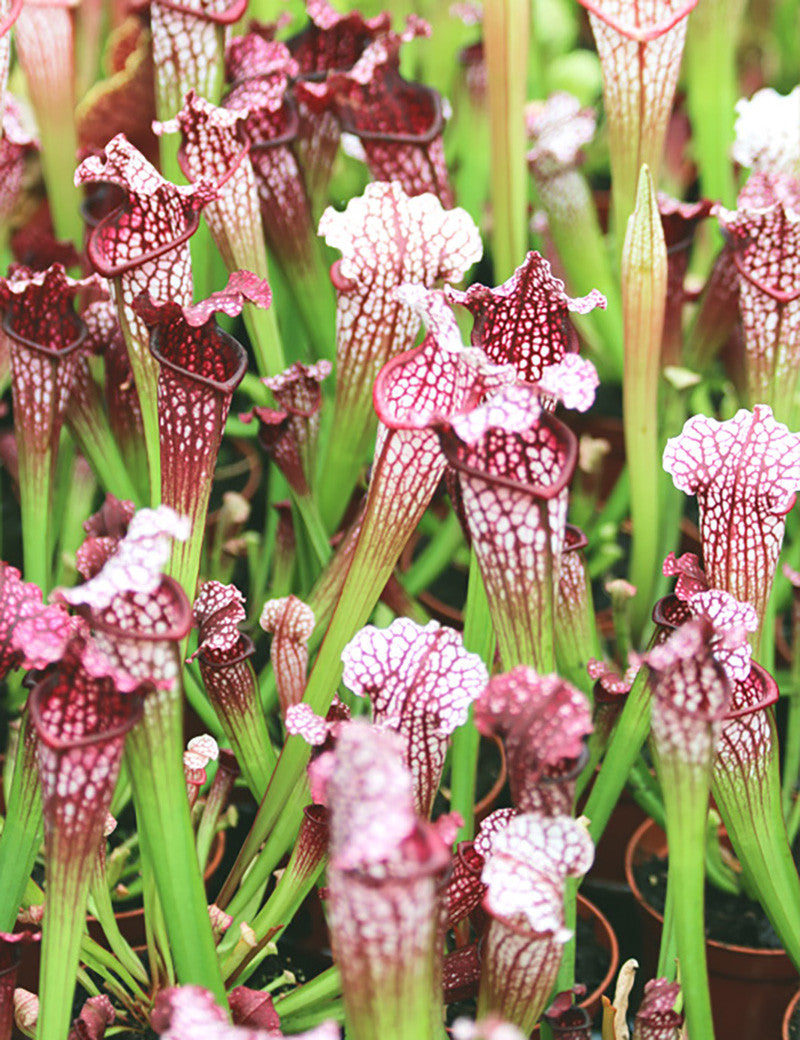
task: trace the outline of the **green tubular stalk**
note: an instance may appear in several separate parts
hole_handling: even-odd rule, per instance
[[[594,842],[598,843],[649,731],[650,721],[651,695],[645,673],[647,669],[641,668],[627,697],[626,703],[609,744],[602,766],[583,811],[584,815],[590,820],[589,832]]]
[[[736,61],[740,25],[745,5],[744,0],[705,0],[696,7],[690,18],[685,49],[685,71],[687,104],[692,126],[692,152],[698,168],[702,195],[731,208],[735,203],[736,189],[730,153],[734,137],[734,106],[738,96]]]
[[[433,489],[420,477],[420,485],[409,486],[405,494],[397,482],[410,480],[408,469],[401,474],[392,469],[391,439],[404,431],[393,432],[384,439],[381,456],[374,463],[372,484],[354,553],[329,624],[307,683],[304,700],[316,714],[326,715],[343,670],[341,653],[354,634],[367,622],[394,567],[405,542],[423,515]],[[286,741],[247,840],[219,897],[229,901],[249,862],[278,821],[287,802],[306,790],[304,771],[311,753],[308,745],[300,736],[290,736]]]
[[[656,972],[656,977],[664,977],[671,981],[675,980],[677,969],[677,960],[678,954],[675,935],[675,917],[674,904],[676,900],[676,887],[674,883],[670,885],[668,878],[665,902],[664,916],[658,962]]]
[[[687,763],[677,755],[660,753],[654,742],[653,753],[665,801],[668,845],[669,849],[667,910],[672,918],[665,916],[664,935],[667,949],[662,951],[662,957],[672,957],[672,937],[674,931],[674,945],[681,968],[681,981],[688,1031],[694,1040],[714,1040],[705,951],[704,908],[706,814],[708,808],[709,766]],[[659,970],[664,969],[672,977],[669,965],[659,960]]]
[[[792,612],[793,637],[792,646],[791,686],[788,696],[788,712],[785,743],[783,749],[784,756],[782,790],[782,808],[787,824],[793,807],[797,800],[797,788],[800,781],[800,606],[796,601],[798,597],[795,593]],[[793,836],[789,830],[790,846],[793,842]]]
[[[458,832],[456,841],[469,840],[474,836],[475,826],[474,811],[476,787],[476,774],[480,736],[474,724],[471,708],[468,721],[453,733],[451,756],[451,811],[459,812],[464,822]],[[473,550],[470,560],[469,580],[464,622],[464,646],[468,650],[479,654],[490,671],[494,656],[495,638],[490,616],[488,602],[476,556]]]
[[[499,283],[509,277],[525,256],[528,238],[526,143],[524,108],[527,98],[527,80],[530,33],[530,8],[528,0],[488,0],[484,12],[484,42],[489,98],[489,120],[491,140],[490,197],[493,216],[492,249],[495,281]]]
[[[271,874],[294,841],[302,821],[303,809],[311,799],[306,785],[297,783],[283,803],[275,804],[270,798],[269,788],[238,857],[216,900],[216,904],[236,918]],[[266,842],[260,836],[266,822],[269,835]]]
[[[357,483],[375,437],[377,421],[371,399],[364,401],[351,401],[346,408],[336,407],[329,434],[325,440],[326,448],[323,463],[320,468],[317,492],[319,509],[325,527],[331,532],[335,530]]]
[[[91,422],[85,422],[75,415],[68,416],[68,425],[80,448],[104,490],[113,494],[120,500],[129,499],[139,506],[140,497],[106,418],[104,414],[94,414]]]
[[[138,824],[142,833],[142,852],[152,854],[151,864],[162,905],[165,909],[166,926],[179,981],[183,984],[196,984],[211,990],[222,1006],[226,1006],[225,989],[216,955],[202,878],[199,870],[182,766],[183,737],[180,688],[176,685],[172,691],[151,693],[146,700],[144,717],[128,735],[126,757],[135,795]]]
[[[141,413],[150,484],[150,505],[156,507],[161,501],[161,462],[157,393],[158,363],[150,356],[148,344],[139,344],[127,318],[124,291],[119,278],[114,280],[118,315],[138,395]]]
[[[51,580],[53,467],[53,456],[52,449],[42,452],[27,451],[18,433],[19,481],[21,524],[23,536],[23,561],[24,579],[39,586],[45,595],[49,592]]]
[[[274,306],[265,309],[246,302],[243,311],[243,318],[255,355],[257,367],[262,376],[275,376],[287,368],[277,317]]]
[[[330,279],[328,265],[325,260],[320,243],[312,239],[312,249],[308,264],[285,269],[284,273],[288,291],[309,337],[314,358],[334,360],[336,351],[336,303],[334,291]],[[277,265],[277,260],[273,260],[271,267]]]
[[[798,834],[800,831],[800,795],[795,800],[787,817],[786,822],[787,835],[790,846],[793,846]]]
[[[323,856],[315,870],[299,879],[293,872],[291,860],[265,905],[250,923],[255,935],[257,947],[244,951],[237,945],[222,964],[222,971],[227,985],[238,981],[242,972],[247,966],[253,954],[269,940],[276,941],[294,917],[303,901],[316,884],[326,865],[326,857]]]
[[[642,756],[636,759],[629,773],[627,785],[631,795],[642,810],[656,822],[662,829],[666,830],[666,818],[663,798],[658,783]]]
[[[335,1000],[324,1007],[293,1016],[287,1027],[291,1029],[292,1034],[309,1031],[323,1022],[332,1020],[338,1023],[345,1023],[345,1011],[343,1001]],[[444,1040],[444,1032],[441,1039]],[[415,1038],[419,1035],[413,1034]]]
[[[223,734],[223,728],[212,706],[204,694],[201,680],[196,673],[196,666],[194,662],[190,662],[185,665],[184,674],[184,688],[187,700],[191,707],[199,715],[204,727],[218,740]]]
[[[23,717],[11,787],[7,801],[7,810],[0,839],[0,876],[3,880],[0,890],[0,931],[11,932],[28,883],[31,871],[43,840],[43,820],[38,768],[36,760],[36,741],[26,713]]]
[[[622,283],[625,355],[623,390],[623,421],[631,491],[630,500],[633,531],[629,579],[638,589],[630,610],[634,639],[638,641],[648,617],[658,570],[652,564],[658,559],[660,523],[659,519],[660,463],[658,422],[658,384],[667,277],[667,254],[655,192],[647,166],[641,170],[634,212],[628,222],[622,261]]]
[[[56,240],[69,240],[80,250],[83,240],[83,221],[80,210],[81,194],[73,182],[78,146],[75,118],[74,86],[71,82],[72,54],[59,54],[47,56],[51,64],[47,74],[31,77],[27,70],[29,95],[35,114],[41,146],[40,155],[48,202]],[[70,18],[70,12],[65,9],[52,8],[46,11],[36,12],[36,16],[56,21]],[[66,68],[55,70],[56,81],[59,77],[67,83],[52,83],[54,58],[67,61]],[[41,64],[45,55],[30,56]],[[41,79],[42,83],[36,84],[33,79]]]
[[[283,1027],[290,1017],[304,1013],[334,1000],[340,996],[342,991],[341,976],[338,967],[332,966],[313,979],[275,1001],[275,1009],[279,1013]]]
[[[564,892],[564,926],[573,933],[562,948],[562,955],[556,979],[552,992],[553,997],[558,993],[571,989],[575,983],[576,934],[577,912],[577,898],[578,882],[571,878],[566,881]]]
[[[106,884],[104,873],[98,873],[92,881],[88,905],[90,913],[99,921],[109,947],[127,973],[145,986],[149,983],[148,976],[139,959],[121,933],[115,916],[108,888]]]
[[[237,660],[216,664],[201,658],[200,666],[204,683],[218,705],[218,721],[235,754],[247,786],[258,801],[262,800],[277,759],[271,743],[265,717],[259,698],[256,678],[249,660],[244,655]],[[248,675],[253,695],[247,699],[238,692],[239,684],[243,681],[242,670]],[[237,692],[231,695],[228,685],[228,679]],[[229,672],[237,673],[232,678],[228,677]],[[210,706],[202,696],[207,710]],[[191,672],[191,664],[187,670]]]
[[[767,709],[770,731],[770,749],[763,751],[757,760],[740,762],[727,756],[725,761],[718,756],[712,780],[712,792],[735,852],[756,890],[758,898],[795,967],[800,971],[800,883],[788,840],[781,805],[777,737],[772,710]]]
[[[80,962],[101,976],[107,985],[116,990],[118,996],[125,1004],[130,998],[130,994],[145,1005],[149,999],[148,995],[138,984],[136,980],[117,959],[102,946],[85,934],[83,934],[80,950]],[[78,971],[78,982],[86,988],[87,977],[83,971]],[[117,977],[127,987],[129,994],[124,990],[117,980]]]
[[[322,518],[321,518],[314,498],[310,495],[303,495],[293,494],[292,499],[301,519],[307,535],[310,548],[314,555],[318,566],[315,571],[315,575],[328,563],[332,555],[332,551]]]
[[[84,919],[92,873],[86,867],[83,855],[76,857],[73,843],[58,828],[54,828],[47,838],[46,870],[47,910],[42,923],[41,964],[39,980],[40,1008],[37,1023],[37,1040],[65,1040],[69,1030],[73,997],[85,924]]]

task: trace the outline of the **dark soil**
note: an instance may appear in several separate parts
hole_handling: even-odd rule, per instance
[[[727,893],[708,883],[705,887],[705,931],[707,938],[729,944],[760,949],[781,949],[782,944],[759,903],[742,895],[738,896]],[[665,905],[667,878],[667,860],[654,857],[634,868],[634,874],[638,886],[647,903],[658,912],[663,914]]]

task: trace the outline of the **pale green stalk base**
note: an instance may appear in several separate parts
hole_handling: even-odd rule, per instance
[[[137,506],[141,504],[139,495],[107,420],[105,414],[95,414],[92,423],[83,423],[76,417],[68,417],[69,428],[90,465],[103,489],[121,500],[132,500]]]
[[[277,940],[286,927],[293,919],[303,901],[312,890],[326,866],[328,860],[323,855],[316,870],[301,878],[297,877],[291,859],[266,903],[254,918],[249,923],[255,934],[256,943],[260,945],[266,942],[268,938],[273,941]],[[222,964],[222,971],[227,985],[241,981],[240,976],[249,963],[254,952],[252,949],[246,950],[237,945]]]
[[[196,596],[199,568],[205,534],[206,521],[211,485],[209,480],[204,487],[202,483],[194,485],[196,496],[191,502],[170,500],[169,487],[162,487],[162,501],[173,508],[179,515],[187,517],[191,524],[191,532],[188,540],[182,542],[177,540],[173,541],[171,554],[165,573],[173,578],[180,584],[190,603],[194,602]]]
[[[74,102],[72,98],[64,97],[62,106],[54,106],[50,97],[46,110],[37,106],[36,116],[42,148],[40,152],[43,176],[47,190],[47,197],[56,239],[71,241],[80,251],[83,241],[84,227],[80,209],[82,198],[80,191],[73,183],[73,176],[77,163],[78,144],[76,131]]]
[[[321,252],[321,245],[309,230],[311,238],[311,250],[308,265],[297,264],[287,265],[282,269],[283,279],[309,338],[314,359],[326,358],[334,362],[336,354],[336,301],[327,266]],[[279,258],[273,256],[272,269],[279,263]]]
[[[43,841],[43,818],[35,740],[24,734],[29,724],[26,712],[23,718],[13,776],[7,802],[7,811],[0,840],[0,876],[3,882],[0,886],[0,931],[11,932],[19,910],[37,854]]]
[[[42,924],[41,965],[39,981],[39,1014],[37,1022],[37,1040],[65,1040],[70,1029],[71,1011],[85,923],[85,911],[92,875],[91,865],[86,863],[87,848],[79,848],[77,856],[74,841],[55,830],[49,836],[45,862],[46,882],[46,911]]]
[[[315,500],[310,494],[302,495],[292,493],[292,499],[301,519],[307,535],[310,548],[316,560],[317,567],[313,569],[315,575],[326,566],[332,555],[332,551],[326,530]]]
[[[599,841],[648,733],[650,724],[651,694],[645,676],[646,669],[642,668],[636,677],[610,742],[599,774],[582,813],[590,820],[589,833],[596,845]]]
[[[333,420],[328,436],[323,440],[326,446],[324,458],[319,471],[317,490],[319,512],[326,529],[331,532],[335,531],[347,506],[360,474],[365,465],[370,444],[374,441],[377,423],[370,394],[365,399],[356,403],[350,401],[345,408],[336,402]]]
[[[311,1030],[325,1021],[333,1021],[341,1024],[345,1024],[346,1016],[343,1001],[335,1000],[321,1008],[302,1013],[292,1017],[291,1021],[286,1027],[292,1035],[303,1033]]]
[[[152,867],[166,919],[166,926],[180,983],[199,985],[211,990],[222,1007],[226,1006],[226,999],[209,919],[203,882],[198,866],[186,792],[182,761],[183,740],[180,688],[147,696],[144,716],[127,737],[126,756],[137,805],[137,822],[143,837],[142,852],[152,851]]]
[[[658,961],[656,971],[656,977],[662,977],[672,981],[676,980],[678,965],[678,953],[675,929],[675,919],[676,883],[670,884],[668,878],[665,902],[664,915]]]
[[[749,775],[736,768],[725,771],[719,758],[712,779],[712,791],[735,852],[757,892],[758,898],[795,967],[800,971],[800,879],[793,861],[781,810],[780,781],[775,724],[771,710],[767,709],[770,717],[772,750],[758,762],[746,764]]]
[[[691,14],[687,34],[684,62],[687,104],[692,126],[692,153],[698,167],[701,195],[731,207],[735,205],[736,189],[730,152],[734,137],[735,103],[739,96],[737,80],[736,57],[740,24],[745,4],[743,0],[702,0]]]
[[[267,879],[295,840],[302,821],[303,810],[311,801],[306,783],[297,782],[284,799],[275,799],[269,794],[287,750],[302,755],[303,747],[297,748],[296,742],[304,743],[300,737],[289,737],[279,760],[273,778],[247,837],[226,881],[216,899],[216,903],[236,918]],[[305,744],[306,756],[310,750]]]
[[[484,11],[484,43],[489,95],[489,120],[491,140],[490,196],[492,212],[492,253],[495,283],[506,280],[524,259],[527,249],[528,236],[526,142],[524,107],[527,100],[527,79],[530,32],[530,8],[528,0],[487,0]]]
[[[276,1000],[275,1008],[281,1018],[281,1022],[284,1029],[289,1019],[325,1004],[340,996],[342,991],[341,980],[341,975],[338,967],[334,965],[323,972],[315,978]]]
[[[474,810],[476,787],[476,773],[480,740],[480,735],[474,725],[472,707],[466,723],[454,731],[452,740],[451,761],[451,810],[460,814],[464,822],[458,831],[456,842],[472,839],[475,832]],[[463,643],[468,651],[478,653],[491,673],[495,642],[487,598],[474,550],[471,555],[467,600],[465,609]]]
[[[117,311],[138,395],[141,412],[150,483],[150,504],[153,508],[160,504],[161,494],[161,478],[160,433],[159,429],[157,391],[158,363],[150,356],[148,344],[140,344],[127,319],[123,288],[120,279],[115,279],[114,282]]]
[[[26,445],[24,435],[18,432],[19,481],[21,524],[23,539],[23,578],[39,586],[45,598],[50,590],[52,554],[52,541],[53,454],[50,448],[43,452],[33,450]]]
[[[794,677],[795,686],[788,697],[788,716],[786,730],[786,738],[783,749],[784,755],[782,794],[782,806],[784,817],[788,822],[793,805],[798,801],[797,786],[800,781],[800,687]],[[795,661],[799,658],[795,651]]]
[[[664,933],[668,950],[663,959],[672,955],[671,935],[674,929],[674,943],[680,965],[681,982],[688,1032],[694,1040],[714,1040],[714,1035],[705,952],[704,910],[705,858],[705,837],[710,765],[689,764],[676,755],[663,755],[653,741],[653,755],[665,802],[668,843],[669,847],[667,911],[673,915],[671,920],[665,919]],[[668,965],[664,965],[671,979],[673,974]]]
[[[110,949],[124,967],[127,972],[146,987],[149,983],[148,976],[139,959],[121,933],[115,915],[105,877],[105,871],[100,871],[94,877],[91,885],[89,901],[89,911],[99,921]]]
[[[255,356],[257,368],[262,377],[274,376],[280,373],[287,367],[276,313],[274,305],[266,309],[246,301],[243,310],[243,318]]]

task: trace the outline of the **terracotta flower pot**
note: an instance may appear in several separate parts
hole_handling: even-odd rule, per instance
[[[783,1021],[782,1030],[782,1040],[795,1040],[795,1037],[800,1037],[800,989],[791,1001],[786,1009]],[[790,1032],[790,1025],[796,1017],[795,1036],[792,1036]]]
[[[760,1040],[779,1035],[783,1010],[797,988],[797,973],[787,954],[781,949],[760,949],[734,945],[707,939],[706,950],[714,1027],[717,1037],[735,1037],[739,1040]],[[636,881],[634,870],[636,866],[654,858],[667,858],[666,834],[651,819],[638,828],[628,844],[625,861],[627,881],[639,906],[643,931],[643,978],[654,977],[664,917],[647,903]]]

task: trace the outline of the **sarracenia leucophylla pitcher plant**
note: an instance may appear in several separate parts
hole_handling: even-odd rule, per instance
[[[335,10],[325,0],[306,0],[304,20],[263,0],[153,0],[151,10],[0,0],[0,83],[26,95],[1,115],[0,248],[27,267],[10,269],[5,336],[0,337],[0,671],[24,723],[6,758],[0,869],[0,930],[41,920],[45,951],[40,997],[18,992],[19,1026],[64,1040],[74,978],[89,992],[102,981],[109,997],[86,1002],[74,1035],[83,1040],[114,1028],[175,1038],[264,1038],[311,1029],[316,1040],[334,1040],[343,1019],[355,1037],[443,1037],[443,1004],[456,993],[478,995],[479,1021],[452,1025],[454,1040],[517,1040],[544,1014],[541,1031],[589,1028],[573,1003],[573,894],[590,844],[573,814],[584,790],[590,836],[600,836],[626,778],[667,827],[672,871],[662,970],[671,977],[676,949],[690,1032],[708,1034],[697,894],[708,783],[742,865],[742,887],[763,901],[789,952],[800,963],[790,840],[800,821],[791,775],[780,798],[776,681],[785,687],[785,585],[770,591],[799,458],[796,389],[798,92],[740,104],[734,160],[752,170],[736,212],[716,209],[727,242],[704,289],[699,276],[712,265],[710,224],[671,239],[666,224],[706,216],[711,205],[733,206],[736,171],[726,151],[734,106],[703,103],[704,73],[711,82],[735,34],[716,45],[721,0],[547,0],[553,18],[531,18],[525,0],[459,6],[458,20],[420,2],[402,14]],[[90,911],[106,927],[119,880],[116,852],[102,866],[114,764],[57,817],[52,756],[87,751],[93,741],[78,710],[96,690],[99,720],[121,705],[143,717],[130,728],[111,806],[138,833],[109,839],[131,855],[125,887],[144,903],[148,972],[109,925],[103,946],[82,933],[87,880]],[[295,988],[272,965],[293,941],[299,905],[319,886],[334,933],[335,965]],[[767,31],[792,13],[792,0],[759,5],[758,45],[747,54],[747,83],[774,69],[790,88],[796,66],[790,32]],[[228,792],[260,803],[252,829],[205,893],[199,874]],[[677,1040],[676,984],[660,979],[645,994],[636,1040]],[[433,88],[454,81],[444,54],[469,41],[474,105],[453,119]],[[240,270],[265,304],[268,253],[275,305],[258,311],[213,291]],[[698,494],[702,560],[677,543],[682,489]],[[216,767],[180,722],[183,685],[206,730],[222,745]],[[677,679],[687,668],[718,678],[698,718]],[[481,821],[500,743],[509,775],[507,802]],[[662,645],[644,657],[656,587],[677,578],[674,598],[659,602],[654,616]],[[52,747],[56,709],[75,722],[80,748]],[[679,488],[657,477],[658,455],[690,413],[686,444],[670,443],[666,463]],[[87,258],[81,255],[77,183],[90,189]],[[93,852],[67,834],[91,801]],[[40,734],[36,706],[48,683],[58,685]],[[606,131],[591,141],[603,73]],[[428,622],[464,611],[464,635]],[[685,34],[691,65],[673,104]],[[478,279],[455,289],[488,242]],[[788,459],[778,492],[769,491],[773,462]],[[234,987],[251,980],[276,995],[244,996]],[[793,517],[785,562],[800,567]],[[0,996],[0,1040],[6,1040],[11,1003]],[[638,755],[649,734],[659,779]],[[712,456],[725,455],[720,491],[710,477]],[[106,491],[128,501],[108,504],[79,531]],[[167,504],[181,515],[136,513],[135,506]],[[621,399],[627,428],[627,459],[617,442]],[[798,734],[779,750],[790,765],[798,760]],[[709,876],[737,887],[708,855]],[[68,299],[49,303],[54,282],[65,282]],[[535,179],[536,207],[530,214],[525,176]],[[471,346],[456,323],[472,315]]]
[[[128,736],[125,759],[131,779],[142,848],[155,882],[162,907],[181,902],[183,912],[166,916],[166,925],[177,969],[182,977],[196,979],[225,999],[194,845],[182,761],[183,746],[180,655],[191,624],[191,606],[179,584],[160,572],[170,556],[172,539],[185,540],[190,536],[190,523],[166,506],[136,513],[124,537],[106,543],[107,559],[85,584],[58,592],[62,600],[76,607],[90,628],[95,646],[114,664],[117,686],[130,690],[145,682],[156,686],[146,699],[141,719]]]

